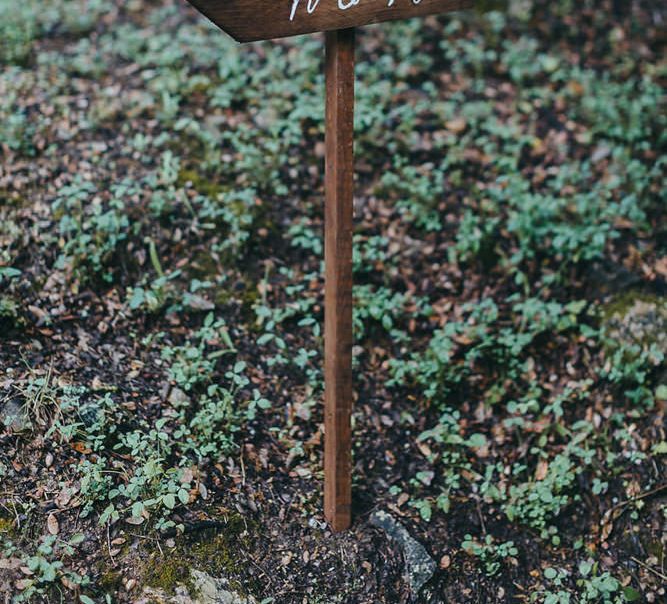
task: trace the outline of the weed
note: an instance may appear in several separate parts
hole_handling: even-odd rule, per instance
[[[489,576],[494,576],[499,572],[505,559],[518,555],[518,550],[512,541],[497,543],[494,539],[492,535],[487,535],[483,541],[475,540],[469,533],[461,545],[462,549],[467,553],[478,558],[483,565],[485,573]]]
[[[34,601],[37,596],[45,596],[60,583],[72,586],[84,587],[90,583],[89,578],[70,569],[66,564],[67,560],[71,560],[75,553],[75,547],[84,541],[85,535],[78,533],[66,541],[54,535],[49,535],[42,538],[34,553],[23,560],[25,566],[28,570],[28,578],[19,580],[16,585],[20,592],[14,597],[14,602],[27,602]]]

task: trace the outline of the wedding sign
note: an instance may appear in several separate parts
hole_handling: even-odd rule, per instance
[[[239,42],[246,42],[291,36],[315,32],[348,28],[386,21],[409,18],[458,10],[472,6],[472,0],[190,0],[204,15]]]

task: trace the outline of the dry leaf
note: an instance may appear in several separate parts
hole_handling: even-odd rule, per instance
[[[459,117],[445,122],[445,127],[451,132],[455,134],[459,134],[463,132],[467,127],[467,123],[465,119]]]
[[[142,517],[137,517],[139,518],[134,517],[130,517],[125,519],[125,522],[131,525],[140,525],[144,522],[144,518]]]
[[[433,455],[432,451],[428,445],[426,443],[417,441],[417,447],[422,454],[423,455],[428,459]]]
[[[539,481],[544,480],[548,474],[549,464],[546,460],[540,460],[537,465],[535,473],[535,479]]]
[[[89,448],[83,443],[81,442],[73,442],[72,444],[71,442],[71,447],[76,451],[83,454],[89,454],[93,451]]]
[[[50,514],[47,519],[47,526],[48,532],[52,535],[57,535],[59,532],[59,524],[57,518],[54,514]]]

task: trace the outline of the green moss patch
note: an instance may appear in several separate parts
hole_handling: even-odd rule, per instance
[[[229,580],[230,587],[240,593],[245,593],[250,588],[257,587],[253,582],[241,581],[244,565],[239,546],[249,546],[252,537],[250,533],[255,527],[239,515],[228,517],[225,527],[202,531],[181,538],[173,549],[163,549],[163,555],[158,551],[149,559],[144,572],[144,583],[148,586],[172,594],[178,586],[185,586],[191,593],[194,587],[190,572],[195,569],[216,577],[224,577]]]

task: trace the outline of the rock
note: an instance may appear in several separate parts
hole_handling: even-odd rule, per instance
[[[191,405],[191,399],[184,391],[177,387],[172,387],[169,396],[169,403],[175,407],[182,407]]]
[[[388,513],[381,511],[377,511],[371,516],[370,520],[373,525],[381,529],[398,544],[403,552],[405,563],[404,577],[409,587],[413,597],[416,597],[424,585],[435,573],[437,566],[435,561],[430,557],[425,548],[410,535],[405,527]]]
[[[0,407],[0,424],[10,429],[12,432],[17,433],[30,429],[31,425],[28,417],[22,406],[16,400],[10,400]]]
[[[251,596],[244,596],[230,590],[229,581],[223,578],[214,578],[204,572],[193,570],[191,574],[193,585],[193,591],[196,597],[193,601],[194,604],[256,604],[256,600]]]
[[[667,299],[656,296],[631,291],[614,298],[606,306],[604,310],[604,324],[610,337],[614,340],[628,344],[636,344],[646,348],[654,344],[665,355],[667,355]]]
[[[256,598],[248,595],[243,595],[234,591],[227,579],[223,578],[215,578],[204,572],[193,569],[191,573],[189,586],[177,586],[175,595],[169,595],[161,590],[150,588],[144,589],[143,598],[139,600],[137,604],[250,604],[257,604]]]

